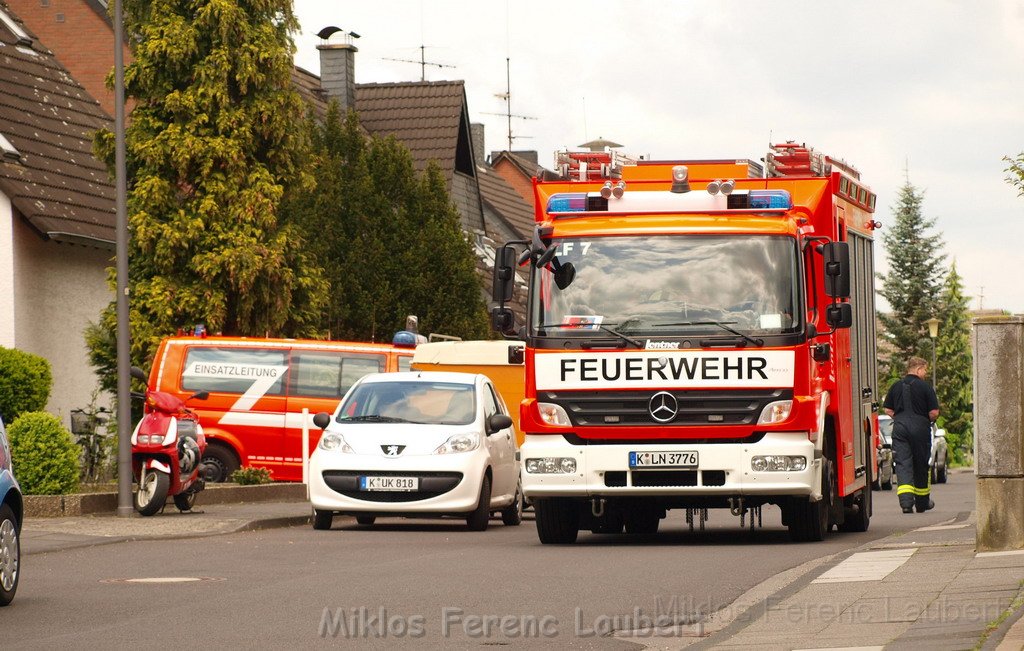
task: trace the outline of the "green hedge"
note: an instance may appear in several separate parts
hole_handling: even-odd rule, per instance
[[[15,349],[0,347],[0,415],[6,424],[11,424],[24,412],[43,411],[48,401],[52,385],[52,375],[49,362],[43,357]]]
[[[43,412],[27,412],[21,416],[8,427],[14,471],[23,492],[30,495],[47,495],[72,493],[78,489],[80,472],[80,451],[70,433],[56,416]]]

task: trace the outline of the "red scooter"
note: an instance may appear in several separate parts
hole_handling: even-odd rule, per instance
[[[170,394],[146,388],[144,414],[131,436],[133,472],[139,486],[134,502],[135,508],[142,516],[151,516],[163,509],[168,495],[172,495],[176,507],[183,512],[191,510],[198,492],[204,490],[205,482],[200,476],[201,460],[206,448],[206,441],[197,415],[186,407],[186,402]],[[145,382],[147,378],[145,372],[133,366],[130,375]],[[208,393],[204,391],[191,395],[187,400],[208,398]]]

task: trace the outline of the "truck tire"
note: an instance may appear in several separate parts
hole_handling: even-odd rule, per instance
[[[578,536],[580,515],[578,504],[572,500],[563,498],[539,498],[534,500],[535,517],[539,539],[542,544],[574,544]]]
[[[788,526],[791,539],[796,542],[815,542],[822,541],[830,530],[832,524],[830,516],[832,510],[835,491],[834,473],[832,461],[826,455],[823,459],[822,480],[822,499],[816,502],[812,502],[808,500],[792,500],[788,506],[789,511]]]
[[[240,463],[234,452],[227,446],[212,440],[207,446],[202,459],[204,466],[202,472],[204,480],[208,483],[218,483],[228,481],[232,473],[240,467]]]
[[[870,522],[871,506],[871,491],[866,488],[861,490],[859,497],[855,501],[857,508],[855,513],[853,510],[847,511],[843,524],[839,526],[840,531],[847,532],[864,532],[868,531]]]

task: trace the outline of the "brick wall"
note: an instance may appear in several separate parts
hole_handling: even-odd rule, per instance
[[[524,175],[519,168],[506,160],[502,159],[494,166],[494,170],[505,179],[520,196],[532,207],[534,204],[534,199],[532,183],[532,179]]]
[[[3,0],[14,14],[37,36],[42,45],[50,49],[61,63],[110,116],[114,115],[114,93],[106,89],[105,79],[114,66],[113,29],[110,22],[101,15],[99,3],[86,0]],[[126,65],[131,59],[126,46],[124,52]]]

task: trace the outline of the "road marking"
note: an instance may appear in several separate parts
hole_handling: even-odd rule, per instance
[[[917,532],[932,531],[937,531],[959,529],[965,528],[972,525],[969,523],[962,523],[964,524],[946,525],[937,525],[924,527],[913,530]]]
[[[845,647],[839,648],[831,647],[808,649],[794,650],[797,651],[881,651],[885,648],[882,646],[863,646],[859,647]]]
[[[145,578],[132,578],[106,579],[99,581],[102,583],[117,583],[140,584],[160,584],[183,583],[199,582],[222,581],[226,579],[214,577],[149,577]]]
[[[879,581],[904,564],[918,548],[897,549],[856,553],[812,581],[812,583],[834,583],[868,581]]]

